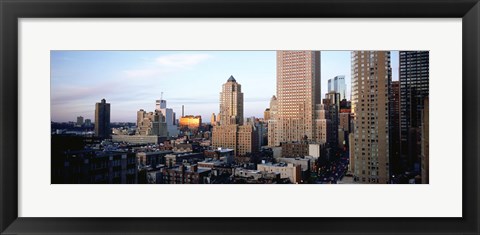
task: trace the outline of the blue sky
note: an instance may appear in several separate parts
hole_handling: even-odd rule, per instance
[[[219,94],[222,85],[232,74],[241,85],[244,96],[244,109],[245,117],[263,117],[263,112],[269,105],[269,100],[276,91],[276,51],[270,51],[51,51],[51,107],[52,121],[63,122],[76,120],[77,115],[94,120],[95,103],[104,98],[111,104],[111,122],[134,122],[139,109],[153,111],[155,107],[155,100],[160,99],[162,91],[169,108],[173,108],[179,118],[181,115],[181,106],[185,105],[185,115],[201,115],[205,122],[209,122],[211,113],[219,111]],[[350,51],[322,51],[321,56],[322,98],[327,90],[327,80],[337,75],[345,75],[347,84],[347,97],[350,93]],[[398,81],[398,52],[392,52],[393,79]]]

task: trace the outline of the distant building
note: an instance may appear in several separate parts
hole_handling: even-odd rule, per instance
[[[84,123],[86,127],[91,127],[92,125],[91,119],[85,119],[85,122]]]
[[[167,136],[170,137],[177,137],[178,135],[178,127],[176,124],[176,116],[174,111],[173,113],[173,109],[169,108],[167,108],[167,101],[162,99],[160,100],[156,100],[156,110],[161,112],[165,118],[166,125],[167,129]]]
[[[82,126],[84,123],[84,118],[82,116],[78,116],[77,118],[76,125],[78,126]]]
[[[233,76],[230,76],[226,83],[222,85],[222,90],[220,93],[220,113],[219,117],[220,125],[225,125],[236,124],[243,125],[244,111],[243,104],[244,102],[243,98],[243,94],[241,90],[241,85],[237,82]]]
[[[328,92],[332,92],[339,93],[340,97],[340,100],[346,99],[346,89],[345,76],[343,75],[338,75],[333,78],[328,80]]]
[[[97,137],[104,138],[109,138],[111,133],[110,126],[110,103],[106,103],[106,99],[102,99],[100,103],[96,103],[95,108],[95,134]]]
[[[179,126],[182,128],[194,129],[198,129],[201,125],[202,124],[202,120],[201,116],[198,116],[188,115],[180,118],[180,121]]]
[[[277,130],[277,125],[278,119],[277,115],[278,111],[278,101],[276,97],[277,96],[272,96],[271,101],[270,99],[269,118],[267,121],[268,135],[268,146],[272,147],[279,146],[280,146],[280,137],[278,136],[279,132]]]
[[[133,144],[157,144],[162,143],[162,141],[166,138],[154,135],[112,135],[112,141],[115,142],[123,142]]]
[[[264,120],[266,121],[270,120],[270,108],[266,108],[264,112]]]
[[[157,110],[154,112],[146,112],[142,109],[137,112],[137,128],[136,135],[148,136],[152,136],[167,137],[167,124],[165,121],[165,117],[161,111]]]
[[[210,123],[213,127],[214,126],[217,124],[217,118],[215,114],[216,113],[212,113]]]

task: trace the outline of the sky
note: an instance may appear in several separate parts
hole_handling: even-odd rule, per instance
[[[111,104],[111,122],[135,122],[137,110],[154,111],[155,101],[163,96],[168,108],[172,108],[179,119],[183,104],[185,107],[185,115],[201,115],[204,122],[209,122],[212,113],[219,113],[219,96],[222,86],[232,74],[241,85],[244,96],[244,117],[263,117],[264,110],[269,107],[270,98],[276,94],[276,51],[52,51],[51,56],[51,117],[54,122],[76,121],[77,115],[94,121],[95,104],[104,98]],[[328,79],[344,74],[347,86],[347,98],[350,94],[350,51],[321,51],[321,93],[323,98],[327,90]],[[398,52],[392,51],[392,62],[393,80],[398,80]]]

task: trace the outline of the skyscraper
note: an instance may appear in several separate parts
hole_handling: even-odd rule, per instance
[[[77,118],[76,125],[78,126],[82,126],[84,123],[84,118],[82,116],[78,116]]]
[[[280,140],[279,142],[277,127],[278,113],[278,101],[275,95],[271,98],[270,102],[269,115],[270,117],[268,121],[267,120],[268,126],[268,132],[267,136],[268,142],[268,146],[272,147],[281,145],[280,144]]]
[[[210,123],[212,126],[215,126],[217,122],[217,118],[215,113],[212,113]]]
[[[354,179],[362,183],[387,183],[390,177],[389,168],[389,89],[391,81],[390,51],[354,51],[351,53],[352,61],[352,106],[354,114],[354,129],[352,150],[354,166]]]
[[[420,150],[419,146],[420,132],[419,128],[421,124],[420,119],[423,110],[424,100],[429,94],[429,51],[399,51],[399,61],[400,101],[400,127],[401,149],[401,154],[407,164],[407,168],[412,168],[414,163],[418,163],[418,157]]]
[[[175,118],[175,114],[171,108],[167,108],[167,101],[162,99],[158,100],[156,100],[156,111],[158,111],[162,113],[165,119],[165,120],[167,127],[167,133],[168,137],[177,137],[178,135],[178,127],[176,124]]]
[[[248,124],[244,125],[243,120],[243,94],[241,91],[241,87],[231,75],[226,83],[222,85],[222,92],[220,92],[220,124],[213,127],[212,134],[212,146],[216,148],[220,147],[233,149],[236,156],[241,156],[258,151],[258,132],[253,124]]]
[[[400,145],[401,147],[400,140],[400,81],[392,81],[391,85],[390,94],[390,154],[390,166],[392,174],[397,174],[401,173],[402,169],[400,159]]]
[[[340,100],[346,99],[346,89],[345,76],[343,75],[338,75],[333,78],[328,80],[328,92],[332,92],[333,91],[340,94]]]
[[[95,135],[98,137],[102,138],[106,138],[110,137],[110,103],[106,103],[106,99],[102,99],[100,103],[96,103],[95,108]]]
[[[320,93],[321,89],[320,78],[320,51],[277,51],[277,96],[278,102],[277,125],[276,130],[280,142],[300,141],[305,139],[316,140],[315,119],[315,109],[317,104],[320,104]]]
[[[219,116],[221,125],[234,124],[243,124],[243,116],[244,112],[243,105],[243,94],[241,91],[241,84],[237,83],[234,77],[230,76],[226,83],[222,87],[222,92],[220,92],[220,114]]]

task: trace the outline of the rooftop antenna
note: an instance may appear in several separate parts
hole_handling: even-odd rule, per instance
[[[163,92],[161,92],[161,100],[163,100]]]

